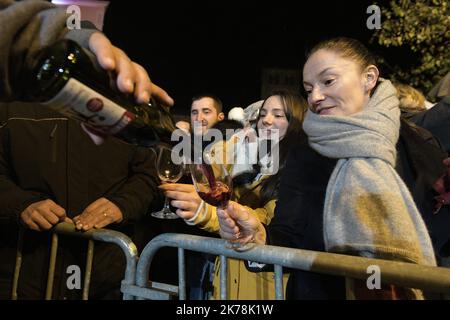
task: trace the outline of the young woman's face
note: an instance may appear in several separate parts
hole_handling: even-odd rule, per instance
[[[322,115],[348,116],[356,113],[362,111],[369,99],[369,92],[366,79],[358,64],[347,58],[344,58],[332,51],[324,49],[321,49],[312,54],[305,64],[303,71],[303,84],[308,96],[308,103],[311,110],[316,113]]]
[[[260,111],[259,118],[257,125],[258,129],[263,131],[268,138],[274,131],[274,130],[278,130],[279,137],[280,141],[286,134],[289,123],[285,113],[285,109],[279,96],[270,96],[265,102]]]

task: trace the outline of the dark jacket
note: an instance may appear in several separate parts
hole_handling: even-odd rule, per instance
[[[20,213],[32,203],[46,199],[50,199],[65,209],[69,218],[79,215],[89,204],[102,197],[107,198],[119,207],[123,214],[124,220],[121,224],[108,226],[129,235],[133,234],[133,223],[139,220],[147,211],[149,204],[159,195],[156,187],[158,182],[154,173],[155,161],[153,153],[146,149],[128,145],[114,138],[107,139],[103,145],[96,146],[82,129],[78,123],[39,105],[17,103],[0,106],[0,213],[3,228],[9,232],[2,235],[0,251],[3,269],[0,275],[3,279],[10,277],[10,266],[3,263],[5,257],[14,258],[17,224]],[[48,260],[49,235],[41,232],[27,231],[25,235],[25,243],[23,263],[19,287],[19,298],[38,298],[43,296],[42,289],[46,279]],[[122,253],[115,246],[98,243],[95,250],[93,278],[91,287],[93,296],[100,295],[113,287],[118,287],[123,276],[124,264]],[[86,244],[76,238],[61,239],[58,253],[57,276],[54,298],[78,297],[79,292],[68,291],[66,287],[66,267],[71,264],[76,264],[84,269]]]
[[[298,145],[292,148],[290,153],[282,176],[278,200],[274,217],[268,228],[268,243],[276,245],[318,251],[325,251],[323,235],[323,209],[327,185],[331,174],[336,164],[336,160],[324,157],[309,147],[306,136],[303,136]],[[444,169],[441,161],[445,156],[441,151],[422,139],[416,131],[403,122],[401,129],[401,137],[398,143],[398,161],[397,170],[408,186],[429,229],[435,249],[438,250],[450,239],[450,213],[446,207],[446,212],[440,212],[436,216],[432,215],[433,194],[431,183],[437,179]],[[338,277],[295,270],[291,273],[286,293],[288,299],[345,299],[345,286],[343,277]]]
[[[426,129],[432,133],[440,142],[445,150],[450,154],[450,97],[444,97],[434,106],[430,109],[417,114],[411,117],[411,121],[420,126]]]

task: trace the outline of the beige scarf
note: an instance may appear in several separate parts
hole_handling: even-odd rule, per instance
[[[435,258],[430,238],[421,216],[407,187],[394,169],[396,161],[396,144],[399,137],[400,115],[395,89],[389,80],[382,80],[363,111],[351,116],[321,116],[308,111],[304,123],[304,130],[308,134],[310,146],[323,156],[339,159],[328,183],[324,208],[324,236],[326,251],[355,254],[362,256],[411,262],[428,265],[435,265]]]

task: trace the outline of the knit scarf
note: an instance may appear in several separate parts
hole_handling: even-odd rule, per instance
[[[425,225],[408,189],[394,169],[396,161],[396,144],[399,138],[400,112],[395,89],[390,81],[382,79],[364,110],[351,116],[320,116],[308,110],[304,123],[304,130],[308,136],[310,146],[323,156],[339,159],[327,185],[323,216],[325,249],[331,252],[354,254],[366,257],[403,261],[429,265],[436,265],[432,244]]]

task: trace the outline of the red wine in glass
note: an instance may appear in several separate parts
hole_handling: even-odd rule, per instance
[[[211,205],[225,210],[231,197],[232,191],[232,181],[231,176],[223,165],[219,164],[210,165],[205,163],[195,164],[190,165],[190,169],[193,181],[198,194],[202,200]],[[247,250],[253,246],[253,244],[242,245],[237,242],[232,242],[228,241],[226,247],[230,249],[241,251]],[[242,234],[240,236],[244,237],[246,235]]]
[[[215,182],[214,186],[213,186],[209,192],[201,192],[203,191],[198,192],[199,197],[209,204],[218,207],[222,208],[226,208],[227,204],[231,197],[231,191],[230,187],[225,184],[221,182]]]
[[[198,194],[202,200],[211,205],[225,209],[231,197],[232,191],[232,186],[231,177],[223,165],[219,164],[212,165],[204,163],[200,164],[194,164],[190,166],[191,173],[194,184]]]

